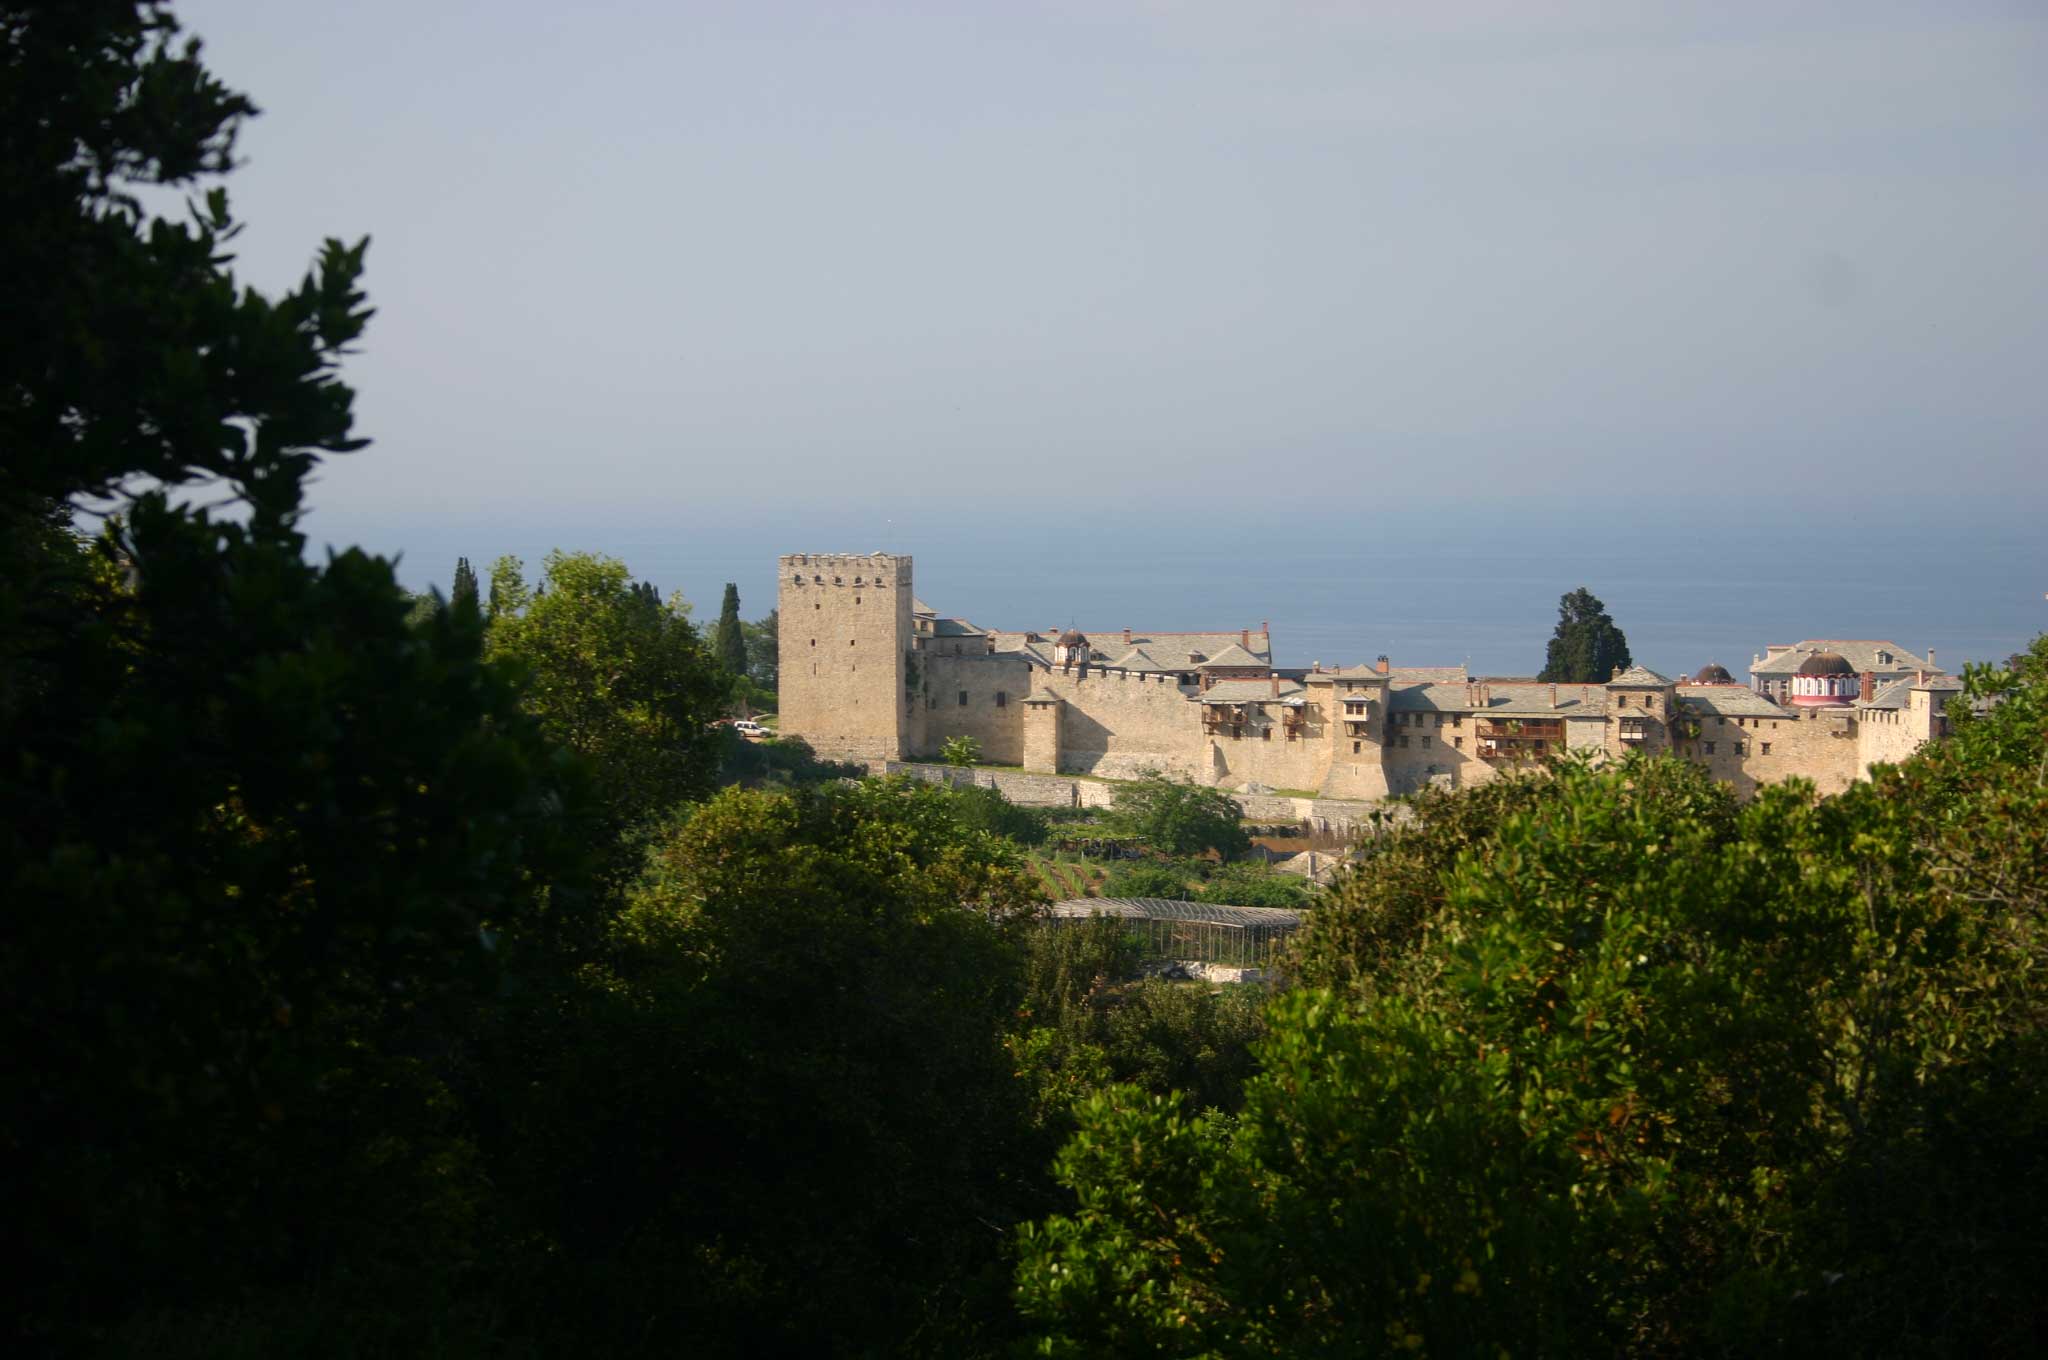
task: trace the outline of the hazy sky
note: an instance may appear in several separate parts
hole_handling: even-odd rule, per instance
[[[177,8],[221,75],[262,105],[229,188],[246,219],[243,271],[265,288],[293,281],[324,234],[373,236],[367,285],[379,312],[352,376],[372,450],[328,469],[318,503],[349,518],[434,510],[598,514],[620,504],[911,499],[933,509],[1061,499],[1148,505],[1226,492],[1253,505],[1324,491],[1368,504],[1390,498],[1647,493],[1682,477],[1767,481],[1795,497],[1842,485],[1883,498],[2048,496],[2048,8],[2037,4],[1215,3],[775,3],[188,0]]]

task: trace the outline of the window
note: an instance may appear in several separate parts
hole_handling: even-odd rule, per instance
[[[1461,750],[1463,749],[1463,740],[1462,736],[1454,737],[1454,748]]]
[[[1431,746],[1431,737],[1426,735],[1420,738],[1420,744],[1423,749],[1429,749]]]
[[[814,648],[815,648],[817,640],[814,638],[812,638],[809,645]]]
[[[1704,743],[1705,753],[1710,756],[1714,754],[1716,749],[1716,743],[1712,741],[1708,741]]]
[[[1452,725],[1455,727],[1462,727],[1463,714],[1454,714],[1452,717]]]
[[[1444,716],[1441,712],[1434,714],[1433,723],[1434,726],[1439,727],[1443,725]]]
[[[1261,734],[1262,740],[1270,741],[1272,733],[1272,729],[1268,727],[1261,730]]]
[[[861,597],[858,595],[856,595],[854,602],[856,606],[860,605],[861,601]]]
[[[857,645],[857,640],[850,638],[848,641],[850,647]]]
[[[995,695],[995,703],[998,708],[1002,708],[1006,707],[1007,701],[1007,696],[1006,692],[998,691]]]
[[[958,706],[967,706],[969,700],[968,691],[958,691]]]
[[[1767,756],[1771,754],[1772,744],[1768,742],[1761,743],[1761,754]]]
[[[1410,738],[1406,735],[1402,735],[1399,739],[1399,745],[1403,748],[1408,748],[1410,744]]]
[[[1726,722],[1725,715],[1717,715],[1717,726],[1725,726]]]
[[[1735,754],[1739,757],[1747,755],[1747,744],[1739,741],[1735,745]]]
[[[1355,754],[1360,753],[1361,749],[1361,744],[1358,740],[1351,743],[1352,747],[1352,752]]]

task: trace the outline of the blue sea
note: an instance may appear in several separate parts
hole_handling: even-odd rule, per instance
[[[728,581],[738,583],[745,618],[774,608],[776,557],[790,551],[911,553],[918,595],[937,609],[987,627],[1226,631],[1270,623],[1279,665],[1358,664],[1385,653],[1398,665],[1467,664],[1475,674],[1526,675],[1540,668],[1562,593],[1587,586],[1625,631],[1636,661],[1673,676],[1719,661],[1740,678],[1765,645],[1811,638],[1883,638],[1955,670],[1966,660],[2002,660],[2048,627],[2048,539],[2032,506],[1858,508],[1823,504],[1763,518],[1737,500],[1647,492],[1643,503],[1384,503],[1362,491],[1355,508],[1326,495],[1302,504],[1063,505],[996,502],[867,507],[637,505],[602,514],[524,512],[460,516],[319,511],[306,522],[313,546],[355,544],[400,559],[400,577],[410,588],[447,587],[457,555],[467,555],[480,573],[501,553],[522,557],[532,578],[550,549],[599,551],[624,560],[635,577],[684,594],[708,622]]]

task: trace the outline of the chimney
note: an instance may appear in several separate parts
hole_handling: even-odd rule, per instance
[[[1321,669],[1319,660],[1312,661],[1312,673],[1320,673]]]
[[[1376,658],[1374,670],[1381,675],[1388,675],[1390,671],[1390,661],[1388,655],[1382,654]]]
[[[1936,666],[1936,654],[1934,649],[1930,648],[1926,654],[1928,663],[1931,668]]]
[[[1558,687],[1555,682],[1551,682],[1549,686],[1549,707],[1555,710],[1558,706]]]
[[[1241,629],[1240,636],[1240,644],[1245,650],[1249,651],[1249,628]]]
[[[1859,703],[1868,704],[1874,699],[1875,688],[1874,673],[1870,671],[1862,672],[1859,699]]]
[[[1126,646],[1130,645],[1132,638],[1132,631],[1126,626],[1122,631],[1122,638],[1123,642]]]
[[[1270,676],[1271,686],[1271,696],[1276,699],[1279,697],[1279,679],[1276,673]]]

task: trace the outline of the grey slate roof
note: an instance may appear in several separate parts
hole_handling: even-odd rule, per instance
[[[984,637],[984,632],[966,619],[945,617],[932,619],[931,637]]]
[[[1260,667],[1268,664],[1265,658],[1254,655],[1235,642],[1198,665],[1198,669],[1221,668]]]
[[[1391,667],[1389,677],[1394,683],[1433,684],[1463,684],[1470,678],[1466,666],[1462,663],[1455,666],[1425,667]]]
[[[1292,927],[1300,925],[1302,912],[1287,909],[1211,904],[1152,898],[1111,899],[1107,898],[1081,898],[1054,903],[1047,910],[1052,917],[1067,919],[1084,919],[1097,915],[1117,918],[1190,921],[1235,927]]]
[[[1160,633],[1132,632],[1127,649],[1121,629],[1082,630],[1095,648],[1106,656],[1140,648],[1163,663],[1160,669],[1188,669],[1187,655],[1197,652],[1206,659],[1241,644],[1239,631]],[[1270,635],[1255,631],[1250,633],[1250,654],[1261,664],[1270,664]],[[1020,646],[1026,630],[991,629],[999,650],[1013,650]],[[1064,629],[1050,631],[1038,630],[1048,641]]]
[[[1666,687],[1674,683],[1671,679],[1640,665],[1633,665],[1607,683],[1625,687]]]
[[[1556,706],[1551,706],[1551,687],[1547,682],[1519,681],[1490,681],[1473,683],[1396,686],[1389,692],[1388,705],[1391,712],[1460,712],[1502,717],[1581,719],[1604,717],[1608,710],[1608,693],[1602,686],[1558,684]],[[1474,701],[1481,684],[1490,700],[1482,706]]]
[[[1844,657],[1854,672],[1897,673],[1938,669],[1924,657],[1915,655],[1887,640],[1869,640],[1807,639],[1766,660],[1751,662],[1751,675],[1789,676],[1797,673],[1801,665],[1809,656],[1823,652],[1834,652]],[[1890,656],[1888,661],[1878,660],[1881,654]]]
[[[1144,647],[1134,645],[1129,651],[1113,659],[1109,664],[1121,669],[1150,672],[1180,672],[1189,669],[1184,660],[1178,663],[1171,662]]]
[[[1298,682],[1281,680],[1278,687],[1279,693],[1276,698],[1272,681],[1267,679],[1218,680],[1199,695],[1202,703],[1238,703],[1255,702],[1278,703],[1289,706],[1300,706],[1304,701],[1306,687]]]
[[[1676,697],[1683,706],[1697,714],[1722,717],[1789,717],[1794,716],[1768,699],[1745,686],[1737,684],[1685,684],[1676,689]]]
[[[1942,696],[1962,691],[1962,682],[1959,678],[1945,674],[1929,675],[1923,685],[1911,677],[1903,677],[1878,686],[1870,703],[1861,707],[1894,710],[1908,708],[1910,693],[1917,688],[1925,688]],[[1945,702],[1944,698],[1936,702]]]

